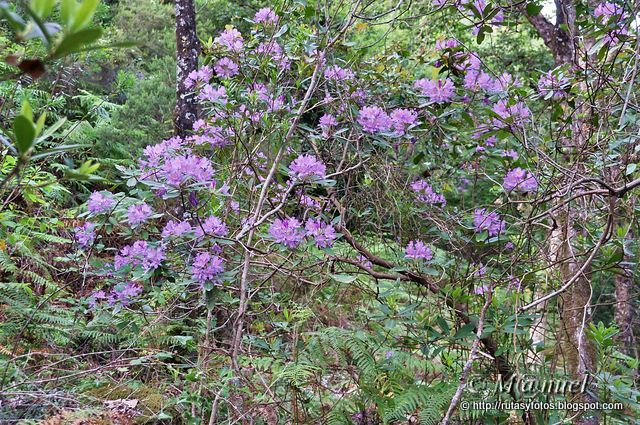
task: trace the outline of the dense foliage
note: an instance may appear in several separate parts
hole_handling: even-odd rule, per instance
[[[9,423],[289,423],[329,424],[472,423],[631,423],[639,417],[637,330],[637,213],[639,123],[637,117],[638,26],[636,5],[559,0],[555,20],[542,14],[544,3],[428,2],[274,2],[196,1],[199,65],[186,78],[187,95],[196,99],[198,119],[187,136],[173,134],[176,75],[173,4],[159,1],[36,0],[0,5],[2,45],[6,63],[0,66],[0,150],[0,420]],[[585,382],[581,391],[494,390],[499,381],[534,379]],[[602,408],[468,408],[470,402],[512,401],[618,403]]]

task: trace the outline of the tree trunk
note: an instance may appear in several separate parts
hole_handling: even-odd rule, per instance
[[[596,362],[594,346],[584,333],[591,320],[591,306],[592,290],[587,269],[560,298],[559,302],[562,327],[561,332],[561,349],[564,359],[565,367],[575,380],[581,380],[589,373],[595,371]],[[556,10],[556,21],[554,25],[540,14],[527,17],[545,43],[553,54],[556,65],[569,65],[573,68],[585,67],[584,59],[578,52],[580,46],[588,52],[590,41],[580,39],[576,27],[576,10],[574,0],[555,0]],[[580,268],[580,261],[575,258],[572,244],[576,231],[576,224],[580,218],[576,207],[569,204],[556,212],[553,216],[555,230],[550,236],[549,244],[550,254],[556,273],[561,283],[570,281]],[[584,102],[572,124],[572,136],[561,137],[561,144],[567,165],[570,170],[559,184],[563,186],[570,184],[575,175],[579,175],[580,154],[588,151],[590,131],[588,120],[590,116],[589,103]],[[592,418],[584,415],[576,415],[572,421],[576,424],[599,424],[599,418],[597,414]],[[580,394],[577,401],[589,401],[587,394]],[[555,201],[562,202],[562,198]]]
[[[196,18],[194,0],[175,0],[176,30],[176,49],[177,71],[176,96],[176,105],[174,113],[174,130],[177,135],[184,136],[193,129],[193,125],[197,118],[197,112],[194,94],[190,90],[187,86],[187,78],[191,72],[197,70],[198,48],[199,42],[196,33]]]

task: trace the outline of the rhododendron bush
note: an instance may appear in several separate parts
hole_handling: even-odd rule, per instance
[[[127,349],[148,349],[134,366],[155,364],[187,383],[172,389],[172,409],[158,419],[185,417],[196,423],[223,421],[254,423],[449,423],[472,413],[457,409],[461,400],[498,400],[493,385],[479,390],[472,380],[494,381],[523,374],[589,381],[589,392],[566,395],[574,401],[624,402],[624,409],[549,412],[529,410],[477,411],[478,423],[500,423],[508,418],[530,424],[576,418],[581,421],[628,420],[638,412],[637,394],[626,374],[638,364],[624,339],[614,355],[612,338],[593,305],[607,300],[593,282],[626,274],[637,252],[634,194],[637,185],[636,58],[635,8],[607,2],[572,9],[580,36],[569,42],[569,57],[560,42],[567,29],[544,18],[535,4],[488,4],[479,0],[374,9],[359,2],[312,7],[290,2],[259,8],[244,28],[227,25],[203,43],[199,66],[185,81],[197,104],[198,118],[187,136],[172,136],[145,147],[135,164],[117,166],[121,181],[95,187],[77,211],[73,251],[65,255],[88,286],[77,300],[89,328],[141,334]],[[465,22],[464,34],[429,40],[417,50],[365,55],[352,38],[369,23],[403,22],[406,10]],[[487,39],[519,30],[517,25],[530,25],[549,47],[554,64],[540,69],[512,72],[494,67],[485,58]],[[159,346],[147,342],[162,324]],[[500,396],[519,401],[520,393],[506,391]],[[347,315],[368,318],[359,328]]]

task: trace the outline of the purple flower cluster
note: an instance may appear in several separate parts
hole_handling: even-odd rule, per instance
[[[319,126],[322,131],[323,137],[329,137],[333,128],[338,125],[338,122],[334,115],[330,114],[324,114],[319,121]]]
[[[130,206],[127,211],[127,218],[130,225],[135,227],[140,224],[145,222],[153,213],[153,212],[150,206],[143,202],[143,203]]]
[[[108,296],[104,290],[95,291],[88,299],[88,305],[90,309],[95,308],[98,303],[103,300],[107,300],[110,306],[118,304],[122,306],[126,306],[132,303],[137,296],[141,293],[143,289],[141,285],[136,284],[132,282],[116,285],[110,292]]]
[[[456,39],[450,38],[452,39],[438,39],[435,44],[435,49],[438,50],[453,49],[459,45],[458,41]]]
[[[178,186],[192,178],[195,182],[202,183],[212,183],[214,172],[210,160],[196,156],[184,156],[180,155],[167,160],[161,169],[161,174],[170,185]]]
[[[506,191],[511,191],[515,190],[519,192],[533,192],[537,190],[538,186],[538,182],[535,176],[530,172],[519,167],[511,170],[504,176],[503,186]]]
[[[388,114],[381,108],[377,106],[365,106],[360,112],[357,120],[365,132],[369,133],[384,132],[389,130],[393,124]]]
[[[220,126],[212,126],[208,125],[199,119],[194,125],[194,131],[196,131],[200,134],[193,135],[192,138],[196,145],[208,144],[213,148],[222,148],[232,143],[230,139],[233,135],[233,131],[228,128],[224,128]]]
[[[95,238],[95,231],[94,231],[96,224],[89,222],[87,222],[83,225],[75,228],[75,238],[78,243],[81,247],[85,248],[91,245]]]
[[[206,235],[220,237],[225,237],[228,233],[228,229],[226,224],[218,217],[214,216],[209,216],[201,225],[196,227],[196,233],[195,233],[197,237],[202,237]]]
[[[222,105],[226,105],[228,98],[226,89],[224,86],[220,86],[217,88],[207,83],[201,90],[198,96],[199,100],[204,101],[202,100],[218,103]]]
[[[334,65],[327,68],[324,73],[325,78],[336,81],[343,81],[350,80],[354,78],[354,74],[351,70],[341,67],[337,65]]]
[[[301,155],[292,162],[289,167],[291,176],[296,179],[301,180],[309,179],[314,177],[321,179],[325,178],[326,172],[326,165],[312,155]]]
[[[619,16],[621,20],[625,18],[624,10],[622,6],[617,4],[605,1],[597,5],[594,11],[594,16],[605,22],[607,22],[613,17]]]
[[[323,222],[319,219],[308,219],[305,225],[306,235],[309,237],[313,237],[317,248],[327,248],[332,246],[336,238],[335,228],[331,225]]]
[[[215,43],[224,47],[231,51],[239,52],[243,49],[244,43],[243,38],[241,34],[237,29],[233,28],[226,28],[220,35],[214,39]]]
[[[268,232],[271,237],[277,242],[282,244],[291,249],[295,248],[303,239],[305,235],[302,229],[302,224],[295,218],[288,217],[283,219],[275,219],[271,225]]]
[[[170,220],[165,226],[162,232],[162,238],[179,237],[191,231],[192,227],[190,223],[186,221],[178,221]]]
[[[272,9],[268,7],[265,7],[258,10],[254,16],[254,22],[256,23],[268,25],[269,24],[276,24],[278,21],[278,17]]]
[[[222,258],[208,252],[204,252],[197,255],[192,263],[191,272],[194,280],[202,284],[209,282],[216,282],[220,280],[220,276],[224,271],[224,262]]]
[[[411,188],[417,195],[417,200],[426,204],[430,205],[437,204],[446,205],[446,200],[443,195],[439,194],[435,192],[430,184],[423,179],[419,179],[411,184]]]
[[[455,96],[455,86],[452,80],[448,78],[443,81],[440,79],[436,81],[428,79],[420,79],[415,82],[414,87],[423,95],[429,98],[431,102],[438,103],[448,102]]]
[[[397,134],[401,135],[405,134],[406,130],[411,126],[415,125],[417,121],[418,115],[416,111],[412,109],[395,109],[390,116],[394,128]]]
[[[568,84],[568,79],[561,75],[557,77],[553,71],[550,71],[541,75],[537,85],[540,95],[546,99],[560,100],[567,95],[565,89]]]
[[[208,66],[204,66],[199,70],[193,71],[188,75],[186,80],[186,84],[188,88],[192,88],[200,84],[207,84],[211,79],[213,75],[212,69]]]
[[[473,216],[473,224],[476,232],[487,231],[490,237],[496,236],[505,231],[505,222],[501,218],[497,212],[488,212],[485,208],[475,209]]]
[[[95,215],[105,213],[111,210],[111,208],[115,205],[115,201],[111,197],[104,194],[100,192],[94,191],[90,196],[87,202],[87,208],[90,213]],[[109,192],[106,192],[110,195],[113,195]]]
[[[239,66],[231,59],[227,57],[223,57],[215,63],[214,68],[216,75],[222,78],[231,78],[239,73]]]
[[[531,113],[527,106],[522,102],[517,102],[510,105],[505,99],[501,99],[494,105],[492,109],[501,119],[494,119],[493,123],[496,127],[501,128],[509,127],[507,121],[513,122],[513,124],[519,127],[523,127],[525,123],[529,121]]]
[[[131,245],[123,247],[115,257],[114,262],[114,266],[115,270],[119,270],[128,265],[135,267],[139,265],[146,271],[153,270],[159,267],[159,266],[165,257],[164,250],[161,246],[155,247],[149,246],[147,242],[142,240],[138,240]]]
[[[431,249],[420,240],[410,241],[405,249],[405,258],[409,259],[420,260],[431,260],[433,257],[433,253]]]

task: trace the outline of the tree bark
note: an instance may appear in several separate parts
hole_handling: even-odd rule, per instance
[[[175,0],[176,34],[176,53],[177,71],[176,94],[176,106],[174,112],[174,130],[176,135],[184,136],[193,129],[193,125],[197,118],[197,110],[194,95],[187,86],[187,78],[191,72],[197,70],[197,65],[199,46],[199,42],[196,33],[196,16],[194,0]]]
[[[562,339],[561,346],[566,368],[575,380],[581,380],[588,374],[595,371],[596,364],[595,351],[592,343],[587,337],[585,332],[591,320],[591,307],[592,289],[587,270],[574,282],[567,292],[560,296],[559,302],[562,327],[561,332]],[[585,67],[584,59],[577,53],[581,44],[584,49],[588,50],[590,40],[580,40],[576,27],[576,9],[574,0],[555,0],[556,10],[556,22],[552,25],[541,13],[527,17],[551,52],[557,66],[568,65],[572,68]],[[576,233],[576,224],[580,218],[575,208],[568,205],[558,210],[553,217],[556,228],[550,236],[549,246],[551,258],[556,265],[557,275],[562,282],[569,282],[580,269],[580,262],[575,258],[572,242]],[[579,171],[580,152],[588,152],[587,145],[589,143],[590,129],[588,122],[590,112],[587,101],[573,120],[571,137],[563,137],[561,142],[567,161],[573,152],[576,156],[573,163],[566,164],[572,169],[559,184],[570,184],[574,173]],[[573,420],[574,424],[588,425],[600,423],[598,415],[587,417],[583,415],[576,415]],[[585,393],[578,397],[589,398]]]

